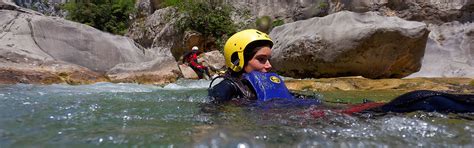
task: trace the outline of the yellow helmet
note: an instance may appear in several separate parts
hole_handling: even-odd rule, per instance
[[[274,45],[271,39],[267,34],[257,30],[253,29],[248,29],[236,33],[229,38],[226,43],[224,47],[224,54],[226,66],[233,70],[233,71],[238,72],[242,70],[244,65],[244,51],[249,44],[255,41],[269,41],[270,46]],[[237,53],[238,60],[237,61],[233,61],[231,60],[233,53]]]

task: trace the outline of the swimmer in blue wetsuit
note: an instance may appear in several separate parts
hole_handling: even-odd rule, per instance
[[[268,35],[255,29],[249,29],[237,33],[230,37],[226,43],[224,49],[225,62],[228,69],[221,82],[209,89],[209,95],[213,103],[220,103],[231,102],[235,104],[247,104],[250,102],[265,102],[276,99],[288,101],[294,99],[293,95],[289,92],[280,76],[274,73],[269,72],[272,67],[269,60],[272,54],[271,50],[273,43]],[[317,103],[318,101],[313,101],[313,103]]]
[[[278,107],[286,107],[288,100],[294,107],[294,101],[299,106],[315,105],[320,104],[319,99],[311,98],[306,101],[301,102],[301,97],[296,97],[290,93],[279,76],[277,74],[269,72],[272,67],[269,60],[271,58],[273,42],[267,34],[253,29],[249,29],[237,33],[230,37],[226,43],[224,49],[225,62],[228,69],[221,82],[209,88],[209,96],[212,103],[218,104],[231,102],[238,105],[246,105],[257,102],[268,102],[277,100],[285,102],[278,105]],[[361,111],[394,112],[431,111],[444,112],[474,112],[474,94],[457,95],[444,93],[433,91],[413,91],[400,96],[386,104],[378,103],[371,105],[360,105],[355,108],[351,108],[342,112],[352,113]]]
[[[272,67],[269,61],[271,54],[271,47],[273,46],[273,42],[267,34],[253,29],[249,29],[237,33],[230,37],[225,44],[224,51],[225,62],[228,69],[224,76],[224,80],[219,83],[210,89],[209,90],[209,95],[213,103],[222,103],[230,101],[240,104],[245,103],[251,100],[257,100],[256,96],[252,89],[250,84],[245,79],[243,75],[244,73],[248,73],[253,71],[268,72]]]

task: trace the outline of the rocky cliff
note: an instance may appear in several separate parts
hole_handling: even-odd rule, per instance
[[[463,24],[458,22],[450,22],[440,25],[431,25],[429,28],[431,31],[422,64],[423,64],[419,72],[410,75],[410,77],[474,77],[474,23],[467,23]]]
[[[279,20],[287,24],[273,29],[270,34],[275,41],[273,63],[274,67],[281,75],[301,78],[312,77],[333,77],[359,75],[370,78],[404,77],[408,75],[412,77],[474,77],[472,23],[474,19],[474,2],[470,0],[364,0],[358,1],[336,0],[301,0],[297,1],[277,0],[225,0],[221,1],[234,7],[232,18],[241,29],[255,27],[256,18],[268,16],[274,21]],[[179,70],[177,61],[181,54],[196,44],[205,51],[215,48],[204,48],[217,43],[213,40],[195,31],[178,32],[174,25],[181,15],[174,7],[164,7],[162,0],[139,0],[136,5],[140,10],[135,22],[129,30],[127,37],[113,35],[99,31],[89,26],[68,21],[61,18],[44,16],[43,14],[17,6],[12,0],[0,0],[0,68],[0,83],[89,83],[101,81],[150,83],[159,84],[172,82],[182,75]],[[223,60],[214,61],[207,64],[223,66]],[[216,53],[217,60],[223,56]]]
[[[426,40],[425,49],[420,49],[422,42],[417,42],[416,49],[404,42],[399,46],[406,51],[426,51],[425,55],[417,53],[409,63],[406,56],[399,56],[389,57],[389,54],[383,54],[386,60],[382,64],[377,60],[373,61],[365,60],[365,68],[337,68],[330,70],[334,63],[320,62],[318,68],[325,67],[323,71],[332,71],[325,74],[309,74],[293,66],[279,66],[275,63],[275,68],[283,74],[288,76],[303,77],[325,77],[355,75],[360,75],[362,69],[370,69],[377,72],[362,74],[370,78],[401,77],[415,73],[420,69],[420,73],[411,76],[466,77],[473,77],[468,71],[474,67],[466,62],[459,62],[459,57],[453,56],[444,56],[445,60],[444,68],[427,68],[435,66],[440,55],[459,55],[459,53],[469,53],[474,52],[470,45],[464,45],[472,41],[467,31],[451,31],[453,37],[443,38],[447,41],[439,41],[435,36],[436,32],[440,32],[437,26],[458,22],[462,26],[469,26],[469,22],[474,21],[474,1],[468,0],[364,0],[357,1],[337,0],[312,0],[292,1],[278,0],[274,1],[264,0],[224,0],[223,3],[231,5],[234,9],[233,20],[238,24],[244,24],[242,28],[254,27],[255,20],[263,16],[270,16],[272,20],[282,20],[286,23],[298,22],[332,14],[338,15],[341,11],[348,11],[361,13],[370,12],[378,15],[375,16],[397,17],[407,20],[421,22],[433,27],[427,28],[431,33]],[[302,41],[296,42],[277,39],[288,47],[296,47],[302,44],[314,45],[314,47],[305,47],[308,51],[306,56],[314,56],[321,53],[308,52],[317,51],[319,46],[328,46],[320,43],[303,43],[303,36],[308,36],[306,31],[315,33],[328,32],[335,30],[346,30],[348,35],[357,33],[366,34],[360,26],[348,25],[351,29],[331,27],[330,29],[319,32],[315,31],[319,27],[327,28],[327,24],[337,24],[333,22],[322,22],[311,25],[303,26],[294,25],[285,29],[275,29],[270,34],[290,34],[298,37]],[[197,36],[192,42],[177,35],[170,35],[173,40],[175,49],[187,49],[192,45],[206,37]],[[161,11],[163,1],[153,0],[142,0],[142,7],[148,3],[154,5],[142,8],[150,8],[150,15]],[[383,49],[394,45],[390,42],[384,41],[380,42],[369,36],[364,42],[380,43],[371,45]],[[344,56],[335,57],[331,56],[325,58],[335,61],[351,61],[343,58],[367,58],[357,54],[348,57],[346,52]],[[339,48],[345,48],[346,42],[333,41],[336,46],[329,49],[324,48],[326,52],[340,53]],[[395,39],[392,33],[378,33],[377,38]],[[439,42],[458,42],[459,47],[449,47]],[[349,37],[352,43],[363,44],[357,37]],[[380,55],[375,49],[365,55]],[[320,36],[322,38],[331,38],[332,34],[328,33]],[[292,48],[290,53],[299,53],[298,48]],[[172,51],[176,58],[182,51]],[[437,71],[428,73],[422,72],[429,69]],[[465,61],[470,61],[473,57],[464,57]],[[172,22],[161,26],[173,26]],[[168,21],[162,20],[153,20],[162,23]],[[397,67],[406,67],[396,70],[392,68]],[[326,53],[317,56],[328,56]],[[283,47],[274,46],[278,50]],[[157,28],[154,32],[161,32]],[[297,33],[293,30],[302,30]],[[339,22],[343,24],[352,22]],[[448,29],[446,26],[440,29]],[[407,63],[401,64],[401,60]],[[309,37],[317,36],[313,34]],[[274,59],[277,61],[282,59]]]
[[[139,48],[134,41],[126,37],[118,36],[103,32],[89,26],[65,20],[61,18],[51,17],[44,16],[33,11],[28,11],[13,4],[7,1],[0,1],[0,27],[0,59],[2,62],[0,66],[0,81],[6,83],[24,82],[25,83],[55,83],[66,82],[89,83],[81,80],[102,81],[125,82],[154,83],[159,84],[171,82],[177,79],[179,71],[176,61],[172,57],[170,52],[163,51],[161,48]]]

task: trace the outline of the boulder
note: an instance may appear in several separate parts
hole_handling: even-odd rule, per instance
[[[285,76],[300,78],[319,77],[362,76],[368,78],[401,78],[418,71],[420,68],[428,34],[427,26],[423,23],[408,21],[395,17],[384,17],[372,12],[366,13],[356,13],[347,11],[343,11],[320,18],[314,18],[283,25],[274,29],[270,34],[274,42],[272,58],[271,62],[276,71]]]
[[[33,56],[19,52],[14,52],[14,50],[22,50],[17,48],[0,45],[0,84],[30,83],[41,84],[66,83],[71,84],[86,84],[104,81],[107,81],[107,78],[102,74],[92,71],[87,68],[78,65],[66,63],[65,62],[50,60],[46,60],[41,57],[37,56]]]
[[[196,73],[192,68],[185,64],[180,64],[179,67],[184,78],[189,79],[199,79],[198,75]]]
[[[225,69],[225,59],[223,55],[218,51],[210,51],[212,52],[208,52],[201,54],[199,58],[198,57],[198,61],[202,61],[203,65],[204,65],[210,68],[211,71],[221,70]]]
[[[168,54],[154,56],[157,58],[148,62],[132,63],[134,62],[126,63],[122,63],[118,64],[106,73],[112,82],[138,83],[145,84],[164,84],[168,83],[175,82],[180,74],[177,62],[175,61],[173,57]]]
[[[429,29],[431,30],[422,64],[420,71],[409,76],[410,77],[469,77],[474,78],[474,23],[467,23],[463,24],[458,22],[452,22],[439,25],[430,25]]]
[[[55,67],[42,69],[42,72],[46,72],[57,73],[50,70],[62,67],[69,67],[75,71],[87,73],[94,73],[100,77],[109,72],[114,79],[117,69],[132,69],[138,65],[155,65],[149,63],[166,61],[167,64],[165,68],[158,66],[150,66],[151,69],[130,70],[128,74],[121,73],[120,80],[137,78],[135,75],[141,75],[140,79],[144,79],[143,76],[150,76],[154,78],[148,78],[158,83],[163,82],[177,78],[178,74],[172,71],[178,69],[176,64],[170,53],[169,49],[157,48],[141,48],[137,46],[134,41],[126,37],[114,35],[100,31],[87,25],[77,23],[55,17],[49,17],[19,9],[2,9],[0,12],[0,39],[0,55],[3,60],[11,62],[2,63],[4,68],[10,71],[23,70],[17,65],[31,65],[30,71],[37,70],[36,66],[49,66],[44,63],[54,63]],[[26,60],[17,60],[18,62],[11,61],[11,57],[6,55],[16,55],[33,63],[25,63]],[[161,75],[162,72],[163,77],[156,77],[156,75]],[[170,76],[169,73],[174,73],[174,76]],[[174,66],[174,68],[166,68],[169,66]],[[17,74],[22,75],[21,71]],[[124,76],[132,76],[129,78]],[[132,66],[128,68],[125,66]]]

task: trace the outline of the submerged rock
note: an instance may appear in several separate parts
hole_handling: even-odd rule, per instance
[[[272,64],[275,70],[286,76],[298,78],[323,77],[358,76],[362,76],[368,78],[399,78],[404,77],[419,70],[421,65],[421,60],[423,56],[428,34],[429,33],[425,23],[406,21],[396,17],[388,17],[380,16],[375,13],[357,13],[344,11],[321,18],[314,18],[307,20],[291,23],[275,28],[270,34],[275,43],[272,56]]]

